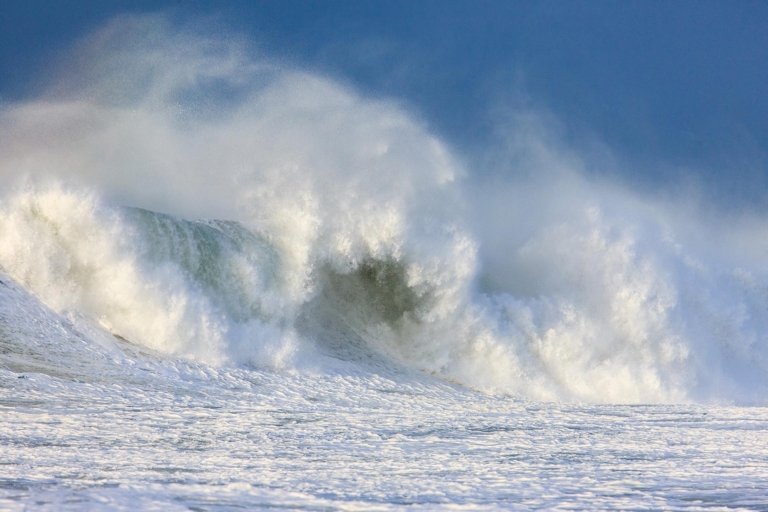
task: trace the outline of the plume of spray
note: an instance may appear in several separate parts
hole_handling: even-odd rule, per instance
[[[544,371],[575,397],[597,401],[622,402],[712,400],[763,402],[766,395],[766,272],[766,219],[758,214],[708,209],[696,189],[682,188],[675,193],[635,193],[615,179],[590,173],[586,156],[574,152],[558,137],[559,127],[550,115],[530,111],[511,116],[511,122],[500,130],[502,142],[496,149],[493,167],[516,170],[500,179],[493,169],[467,186],[473,198],[473,231],[486,247],[480,254],[483,271],[478,281],[513,327],[521,332]]]
[[[693,201],[666,200],[633,193],[622,186],[588,177],[582,157],[564,150],[540,115],[520,116],[503,144],[502,174],[468,172],[449,148],[395,102],[365,98],[339,83],[258,57],[246,42],[175,28],[162,16],[119,17],[77,45],[44,96],[5,106],[0,114],[0,175],[4,184],[0,210],[0,267],[62,314],[92,322],[136,343],[214,364],[245,363],[295,368],[318,360],[318,351],[344,357],[361,347],[477,389],[538,399],[643,402],[730,400],[763,402],[768,396],[768,278],[764,269],[767,223],[760,217],[705,215]]]
[[[144,282],[164,295],[158,314],[170,313],[183,295],[182,309],[190,318],[205,318],[188,305],[196,284],[187,282],[183,291],[154,274],[159,262],[146,263],[152,241],[140,240],[144,232],[111,205],[124,205],[192,220],[204,218],[237,221],[279,253],[279,262],[268,269],[279,292],[279,305],[259,307],[275,325],[290,326],[302,305],[317,293],[315,284],[320,271],[349,273],[368,260],[393,260],[404,269],[409,289],[433,296],[433,306],[421,316],[445,316],[461,302],[474,266],[474,248],[461,227],[461,199],[453,182],[462,170],[444,145],[391,102],[368,100],[322,77],[250,59],[243,44],[172,29],[162,16],[121,17],[79,44],[63,73],[45,97],[7,107],[1,116],[0,141],[4,149],[0,171],[6,184],[24,176],[25,184],[6,188],[4,239],[22,240],[27,229],[53,247],[40,253],[46,264],[33,263],[23,251],[35,252],[40,247],[9,242],[2,266],[58,310],[85,310],[112,326],[110,305],[82,299],[93,286],[109,288],[93,292],[102,298],[117,297],[115,279],[81,279],[82,272],[70,271],[88,257],[111,268],[113,259],[127,259],[145,274],[126,276],[123,281]],[[180,327],[167,336],[136,335],[131,339],[158,348],[210,358],[185,340],[189,333]],[[89,239],[74,234],[71,240],[61,240],[62,225],[90,222],[86,230],[98,232],[115,246],[93,253]],[[144,313],[131,312],[132,322],[143,323]],[[253,289],[262,304],[266,288]],[[106,217],[115,218],[115,227],[103,226]],[[212,316],[232,319],[227,309]],[[222,346],[219,334],[207,346]],[[61,295],[50,288],[79,291]],[[455,255],[459,265],[444,256]]]

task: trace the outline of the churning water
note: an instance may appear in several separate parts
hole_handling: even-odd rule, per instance
[[[0,440],[0,508],[225,510],[266,506],[318,509],[461,508],[768,508],[768,334],[768,218],[724,212],[709,213],[690,200],[642,196],[584,174],[580,160],[546,137],[544,125],[522,115],[509,137],[507,179],[476,172],[396,103],[366,98],[333,81],[250,56],[247,45],[169,29],[162,17],[120,18],[78,45],[44,95],[0,109]]]

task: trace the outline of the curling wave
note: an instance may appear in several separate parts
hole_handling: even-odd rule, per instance
[[[392,102],[367,99],[330,80],[250,58],[245,45],[172,29],[162,17],[121,17],[78,45],[59,79],[43,98],[6,106],[0,113],[0,172],[5,184],[0,205],[0,267],[60,315],[81,318],[135,344],[213,364],[250,364],[296,369],[329,356],[346,359],[377,357],[398,361],[480,390],[539,399],[620,402],[730,401],[765,402],[768,397],[768,278],[765,269],[766,219],[730,216],[707,218],[694,206],[648,198],[584,177],[578,165],[529,128],[511,144],[534,172],[490,184],[471,174],[445,144]]]

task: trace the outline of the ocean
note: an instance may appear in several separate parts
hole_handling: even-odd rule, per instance
[[[517,113],[483,157],[461,155],[395,100],[369,98],[327,77],[257,57],[237,42],[174,29],[160,16],[128,16],[113,21],[77,46],[44,93],[0,107],[0,510],[235,510],[259,508],[338,510],[441,509],[768,509],[768,219],[758,213],[709,204],[692,189],[639,191],[591,168],[587,156],[575,154],[536,112]]]

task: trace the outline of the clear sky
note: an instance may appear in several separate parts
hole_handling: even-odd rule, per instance
[[[370,96],[392,98],[400,102],[461,153],[477,154],[487,147],[504,112],[520,108],[546,111],[559,121],[565,141],[576,149],[600,143],[615,156],[620,177],[641,186],[670,186],[684,173],[692,174],[729,201],[768,207],[768,1],[724,1],[462,1],[396,0],[373,2],[355,0],[317,1],[202,1],[0,0],[0,100],[15,101],[33,96],[46,68],[61,50],[119,13],[167,11],[179,24],[205,16],[224,34],[247,35],[263,53],[349,83]]]

